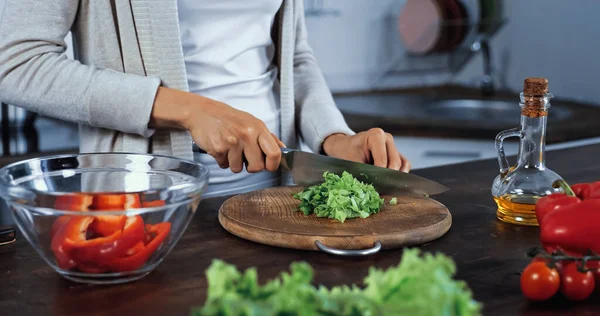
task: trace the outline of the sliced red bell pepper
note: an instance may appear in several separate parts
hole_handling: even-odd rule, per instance
[[[142,207],[158,207],[163,206],[166,204],[164,200],[157,200],[153,201],[148,201],[142,202]]]
[[[92,207],[95,210],[123,210],[126,199],[124,194],[102,194],[100,195],[94,195]]]
[[[104,273],[109,271],[108,268],[101,266],[95,265],[91,263],[83,263],[79,262],[78,264],[77,262],[77,268],[82,272],[86,273],[99,274]]]
[[[135,250],[131,250],[132,255],[115,259],[109,264],[111,271],[122,272],[136,270],[142,267],[151,256],[160,246],[169,234],[171,227],[171,223],[167,222],[164,222],[153,225],[146,225],[147,229],[153,236],[150,242],[144,246],[139,244],[139,243],[134,246]]]
[[[102,195],[94,196],[93,210],[112,210],[116,211],[120,210],[124,210],[132,208],[139,208],[140,205],[138,196],[134,194],[106,194]],[[101,215],[96,217],[96,219],[92,225],[91,229],[98,234],[105,237],[112,234],[118,230],[122,230],[128,217],[124,215]]]
[[[138,194],[103,194],[101,195],[94,196],[94,201],[91,207],[95,210],[113,210],[115,211],[136,208],[140,208],[141,204]]]
[[[95,217],[95,221],[91,224],[90,229],[95,233],[101,236],[105,237],[109,236],[113,234],[119,230],[123,230],[127,220],[127,216],[123,215],[99,215]]]
[[[76,266],[76,262],[72,256],[74,245],[75,242],[85,240],[89,225],[93,222],[94,218],[90,216],[71,216],[57,231],[51,241],[51,248],[55,256],[57,264],[61,269],[71,269]]]
[[[55,208],[59,210],[78,211],[87,211],[92,203],[93,201],[92,197],[87,195],[81,194],[76,195],[62,196],[57,196],[55,203]]]
[[[128,217],[122,230],[118,230],[109,236],[96,238],[88,240],[84,239],[80,239],[73,243],[73,248],[74,256],[78,261],[90,263],[101,266],[107,264],[116,258],[123,256],[127,253],[127,251],[140,241],[144,240],[144,222],[140,215]]]
[[[142,241],[140,241],[133,247],[128,250],[125,256],[126,257],[131,256],[141,251],[145,248],[146,244]]]
[[[67,222],[68,222],[71,217],[72,216],[64,215],[59,217],[54,221],[54,222],[51,229],[50,236],[51,239],[55,236],[59,229]]]
[[[124,205],[124,209],[133,209],[140,208],[142,205],[139,196],[136,194],[127,194],[126,196],[126,200]]]

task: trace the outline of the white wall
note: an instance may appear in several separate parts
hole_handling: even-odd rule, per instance
[[[524,79],[529,76],[542,76],[550,79],[550,89],[556,96],[578,100],[600,102],[600,97],[597,77],[600,73],[600,64],[597,60],[600,53],[600,21],[596,18],[600,8],[600,0],[588,0],[566,1],[562,0],[504,0],[506,16],[510,21],[492,41],[494,63],[498,72],[499,84],[519,92]],[[385,64],[391,60],[390,43],[394,38],[393,24],[389,23],[389,16],[396,12],[403,0],[323,0],[325,8],[339,11],[340,16],[307,16],[307,26],[311,45],[331,87],[334,92],[370,89],[374,87],[374,81],[383,69]],[[395,75],[378,86],[396,86],[401,87],[420,83],[433,84],[451,80],[471,84],[482,72],[482,61],[478,55],[454,78],[439,75],[419,76]],[[0,0],[0,13],[3,7],[6,0]]]
[[[315,16],[307,15],[306,20],[310,43],[332,90],[337,91],[360,90],[371,88],[379,79],[381,73],[397,56],[396,52],[399,41],[398,36],[394,31],[397,14],[400,10],[403,0],[322,0],[325,9],[338,11],[340,16]],[[384,81],[376,86],[383,86],[400,83],[414,85],[422,82],[429,83],[441,82],[449,77],[434,74],[426,76],[410,76],[406,75],[386,77]],[[305,5],[308,11],[311,0],[306,0]]]
[[[561,0],[504,0],[505,14],[509,21],[492,41],[492,51],[500,85],[518,91],[522,89],[523,80],[529,76],[541,76],[549,79],[551,91],[562,98],[600,102],[600,94],[596,93],[599,88],[597,77],[600,73],[600,65],[597,61],[600,54],[600,21],[596,18],[600,8],[600,1],[592,0],[567,1]],[[331,87],[335,91],[373,88],[371,77],[382,69],[381,55],[395,30],[384,22],[386,16],[400,4],[403,0],[324,0],[326,8],[340,10],[340,17],[307,17],[309,40]],[[458,82],[471,84],[482,72],[482,61],[478,55],[454,80]],[[403,87],[420,81],[432,83],[451,78],[435,76],[416,79],[405,76],[396,76],[388,85]]]

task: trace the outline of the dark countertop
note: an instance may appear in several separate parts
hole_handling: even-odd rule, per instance
[[[365,258],[340,258],[321,253],[275,248],[246,241],[229,234],[218,225],[217,211],[224,199],[211,199],[202,202],[188,229],[172,252],[154,272],[135,283],[113,286],[91,286],[71,283],[60,277],[40,259],[31,246],[20,237],[13,250],[0,252],[0,274],[4,283],[0,290],[0,309],[3,314],[34,315],[83,315],[87,314],[102,315],[189,315],[190,307],[204,303],[207,285],[204,272],[214,258],[222,259],[241,268],[257,267],[261,281],[272,278],[288,268],[291,261],[305,260],[315,268],[315,282],[328,286],[358,283],[367,275],[370,266],[386,268],[399,262],[402,250],[390,250]],[[508,225],[495,219],[495,206],[490,193],[491,184],[497,172],[497,161],[487,160],[415,171],[414,173],[441,182],[452,190],[434,197],[448,207],[453,217],[453,223],[448,233],[439,239],[421,246],[422,250],[430,252],[440,251],[453,257],[458,267],[457,278],[466,281],[474,292],[475,298],[485,304],[484,315],[579,315],[600,310],[599,294],[585,302],[573,304],[559,299],[541,304],[531,304],[520,293],[519,274],[529,261],[525,250],[538,245],[538,228]],[[600,144],[549,152],[547,160],[548,166],[560,174],[570,183],[597,180],[600,170],[596,157],[600,154]]]
[[[349,126],[356,131],[362,131],[375,127],[379,127],[396,136],[472,139],[494,139],[497,133],[503,130],[519,126],[519,92],[499,90],[493,97],[482,97],[478,89],[455,85],[444,86],[344,93],[335,94],[335,98]],[[551,101],[549,112],[546,143],[551,144],[596,137],[600,136],[596,121],[600,114],[600,106],[572,101],[555,96]],[[514,104],[514,113],[509,117],[497,117],[503,115],[504,111],[489,110],[488,117],[472,120],[474,114],[463,108],[455,109],[455,113],[437,116],[435,112],[422,111],[427,105],[439,100],[458,99],[506,101]],[[562,116],[565,112],[571,112],[569,117]]]

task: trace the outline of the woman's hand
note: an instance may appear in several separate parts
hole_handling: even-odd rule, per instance
[[[189,130],[194,141],[199,147],[215,158],[221,168],[230,168],[232,172],[237,173],[242,172],[245,160],[247,164],[246,170],[251,173],[265,170],[276,171],[279,167],[281,156],[280,148],[285,146],[276,136],[271,133],[263,122],[250,114],[236,109],[226,104],[190,93],[173,89],[160,87],[156,97],[152,115],[151,124],[158,127],[179,127]]]
[[[353,161],[357,162],[374,164],[376,166],[407,172],[410,170],[411,164],[396,148],[392,135],[379,128],[374,128],[365,132],[361,132],[352,136],[341,134],[333,134],[326,138],[323,144],[323,150],[329,156]]]

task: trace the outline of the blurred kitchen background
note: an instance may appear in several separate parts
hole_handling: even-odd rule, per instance
[[[412,161],[413,169],[495,157],[494,137],[500,130],[519,126],[518,94],[526,77],[544,77],[549,79],[551,92],[555,95],[550,111],[547,142],[550,149],[559,147],[566,142],[586,140],[594,142],[600,133],[594,121],[600,112],[600,87],[595,79],[600,73],[600,63],[596,62],[600,49],[599,23],[596,16],[600,9],[600,0],[564,1],[560,0],[305,0],[306,20],[310,43],[338,104],[352,128],[358,131],[378,126],[394,134],[399,149]],[[76,125],[33,115],[12,105],[2,105],[2,142],[0,156],[5,157],[41,152],[76,151],[79,142]],[[517,142],[513,141],[505,145],[509,155],[517,152]],[[6,0],[0,0],[1,9]]]

